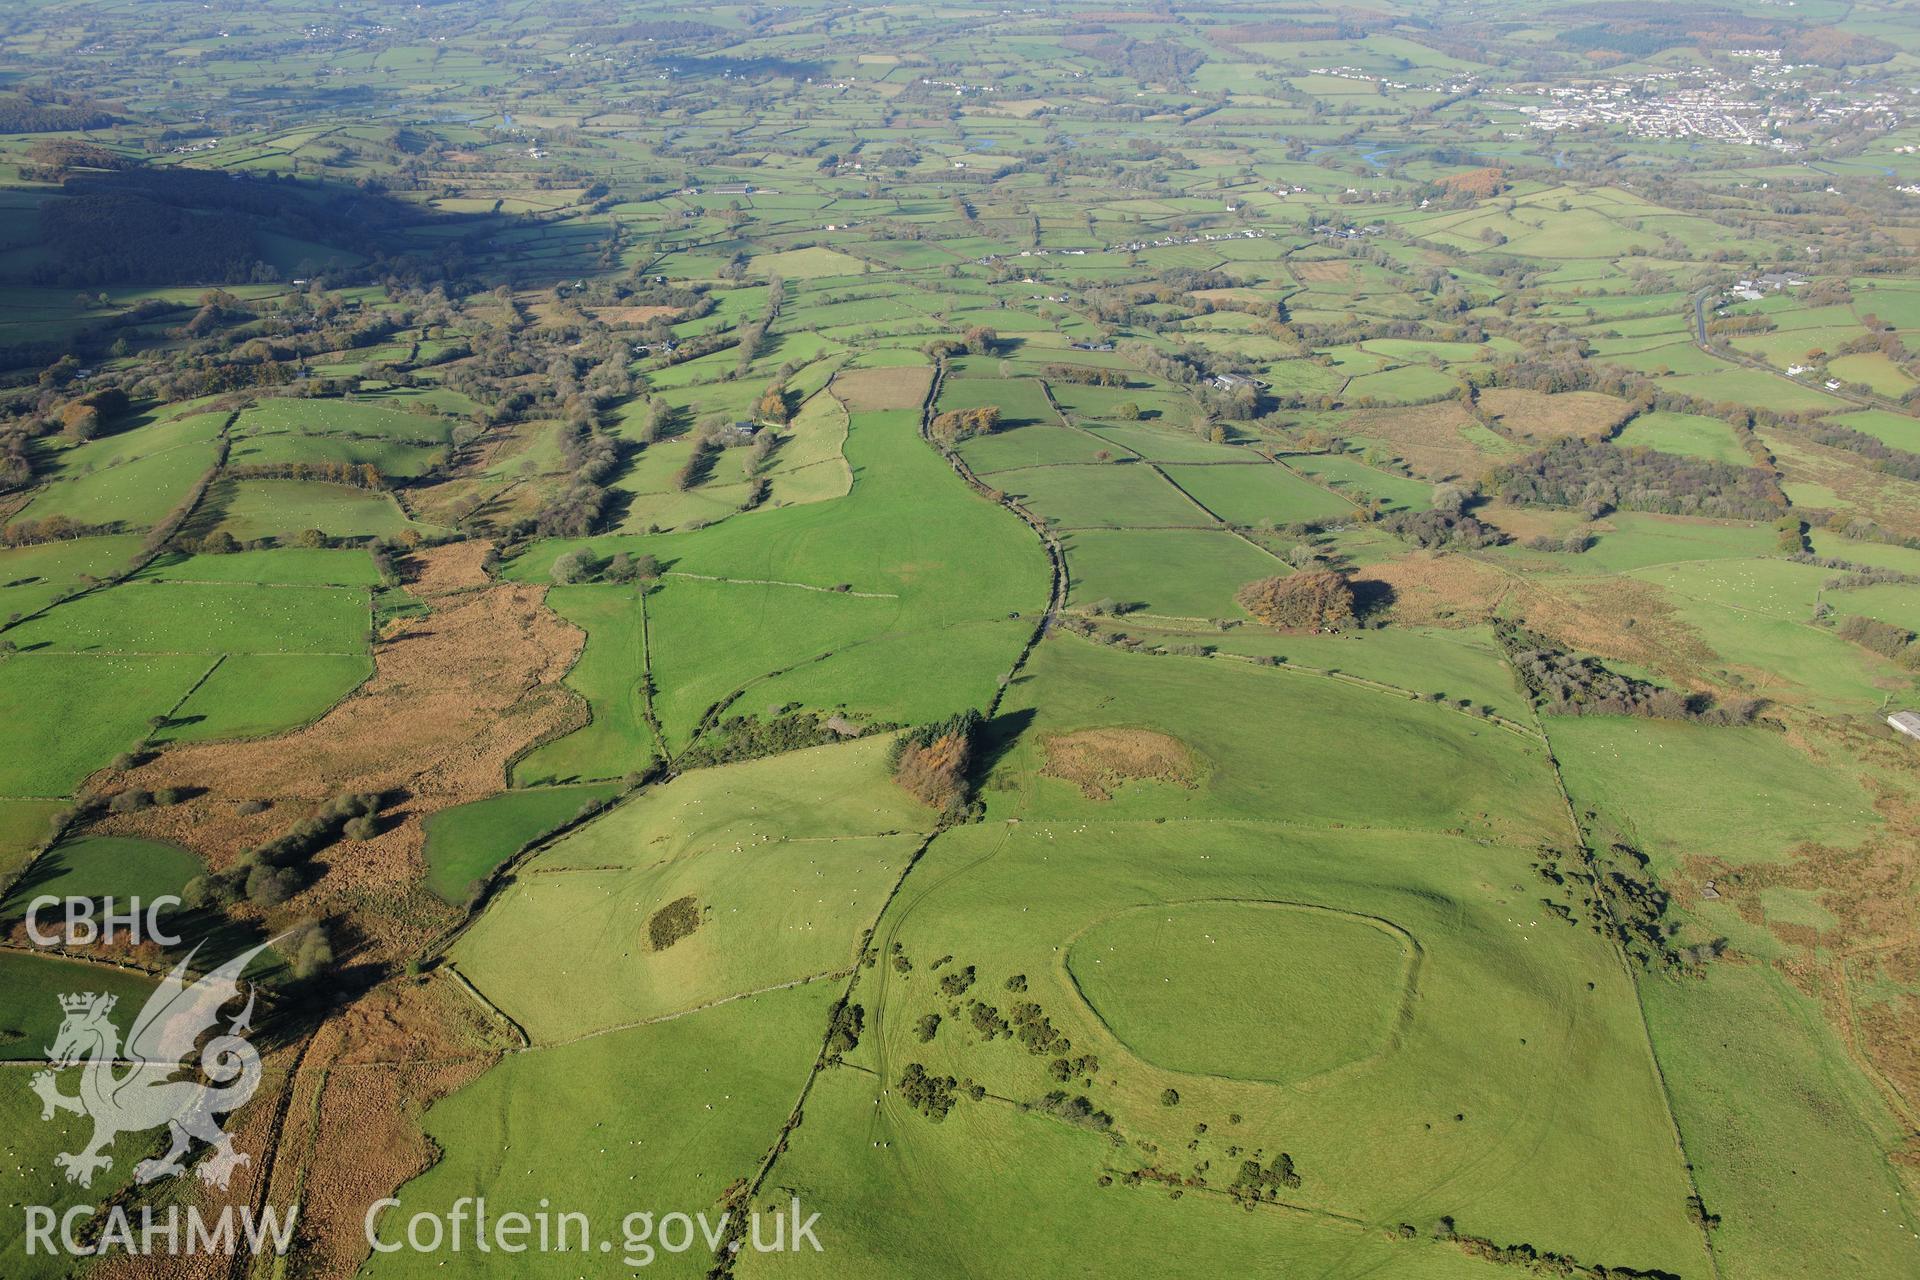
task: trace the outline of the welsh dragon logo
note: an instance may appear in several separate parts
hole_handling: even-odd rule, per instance
[[[55,1161],[70,1182],[89,1187],[94,1174],[114,1162],[107,1152],[118,1135],[142,1133],[167,1126],[171,1144],[164,1156],[139,1162],[133,1173],[142,1185],[185,1171],[182,1161],[195,1141],[212,1148],[212,1155],[196,1172],[205,1183],[226,1190],[233,1171],[249,1163],[249,1156],[237,1152],[215,1116],[241,1107],[256,1091],[263,1073],[259,1054],[243,1035],[250,1028],[255,996],[250,989],[245,1008],[199,1050],[199,1069],[211,1084],[180,1076],[203,1034],[218,1025],[222,1007],[239,997],[243,969],[271,943],[264,943],[191,983],[186,972],[198,948],[178,963],[143,1006],[122,1046],[119,1029],[109,1020],[117,998],[92,992],[60,996],[64,1019],[47,1056],[52,1068],[38,1072],[30,1083],[43,1102],[42,1120],[51,1120],[57,1111],[70,1111],[94,1120],[92,1139],[78,1152],[57,1154]],[[58,1072],[80,1068],[78,1095],[58,1092]]]

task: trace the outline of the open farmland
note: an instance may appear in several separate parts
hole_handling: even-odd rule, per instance
[[[1920,26],[1909,3],[1240,3],[957,5],[214,4],[39,0],[0,17],[0,1200],[4,1280],[350,1280],[355,1277],[1273,1277],[1277,1280],[1909,1280],[1920,1272]],[[297,1217],[286,1243],[144,1253],[116,1221],[231,1210]],[[157,938],[42,925],[162,898]],[[175,986],[264,943],[239,990]],[[185,1148],[168,1167],[162,1089]],[[32,1228],[77,1205],[66,1240]]]

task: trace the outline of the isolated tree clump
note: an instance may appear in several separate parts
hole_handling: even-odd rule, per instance
[[[1266,625],[1285,631],[1326,632],[1342,630],[1357,624],[1354,589],[1345,575],[1332,570],[1315,570],[1259,580],[1244,586],[1235,598],[1247,612]]]
[[[999,426],[1000,410],[996,407],[988,407],[947,411],[936,416],[930,424],[930,432],[938,442],[950,446],[971,437],[992,433]]]
[[[916,799],[950,817],[964,816],[972,800],[970,775],[976,738],[983,720],[977,711],[969,710],[947,720],[909,730],[896,741],[892,760],[894,779]]]

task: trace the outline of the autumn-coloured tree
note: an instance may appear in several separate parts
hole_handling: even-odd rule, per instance
[[[949,446],[977,435],[990,434],[998,428],[1001,411],[996,407],[989,407],[948,411],[937,415],[930,425],[931,434],[939,442]]]
[[[975,742],[983,719],[977,711],[969,710],[947,720],[909,730],[896,741],[893,753],[893,770],[896,781],[916,799],[952,818],[964,814],[972,797],[970,775]]]
[[[1243,587],[1237,597],[1240,605],[1261,622],[1280,630],[1318,632],[1339,631],[1357,622],[1353,588],[1344,574],[1330,570],[1315,570],[1259,580]]]

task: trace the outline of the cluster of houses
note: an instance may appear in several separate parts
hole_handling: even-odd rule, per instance
[[[1227,233],[1206,233],[1184,236],[1169,236],[1147,241],[1132,241],[1110,246],[1108,252],[1136,252],[1151,248],[1180,246],[1208,242],[1263,238],[1266,233],[1263,229],[1251,228]]]
[[[1733,297],[1745,301],[1759,301],[1767,293],[1800,287],[1808,283],[1807,277],[1795,271],[1765,273],[1752,278],[1743,278],[1737,281],[1731,292]]]

